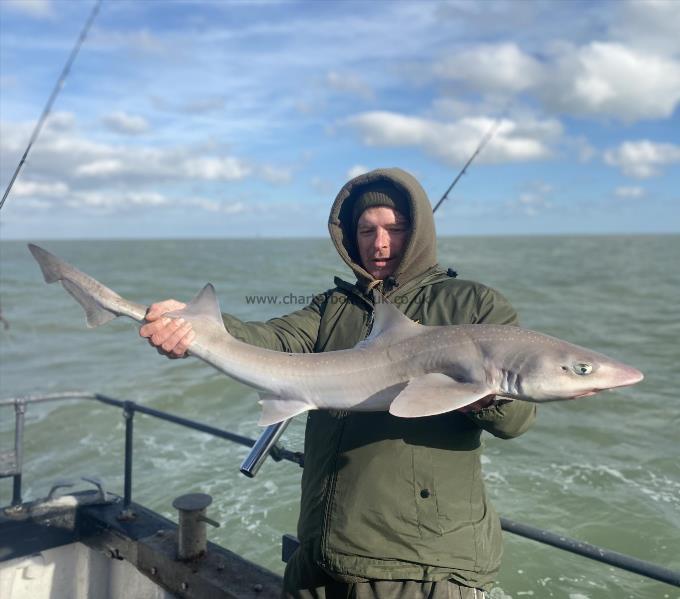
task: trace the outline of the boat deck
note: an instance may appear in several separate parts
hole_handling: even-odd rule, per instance
[[[270,598],[280,597],[282,578],[220,546],[209,543],[205,556],[191,561],[177,560],[177,524],[140,505],[132,503],[129,510],[121,511],[122,499],[114,496],[112,501],[95,505],[79,505],[77,501],[52,505],[26,504],[5,510],[0,517],[0,596],[16,599],[34,599],[64,597],[75,599],[126,599],[133,597],[140,599],[164,599],[169,597],[231,599]],[[81,500],[92,492],[83,492],[71,496]],[[132,512],[135,517],[125,518]]]

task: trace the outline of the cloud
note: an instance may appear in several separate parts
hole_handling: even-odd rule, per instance
[[[259,175],[265,180],[272,184],[279,185],[290,183],[292,179],[292,173],[291,169],[267,165],[258,169]]]
[[[28,16],[40,19],[48,19],[54,17],[53,3],[49,0],[3,0],[3,7]]]
[[[494,119],[483,117],[470,117],[451,122],[446,122],[383,111],[372,111],[348,118],[348,124],[358,130],[364,143],[369,146],[390,147],[417,147],[451,165],[459,165],[470,157],[483,137],[495,123]],[[558,139],[563,131],[559,121],[526,119],[520,122],[509,119],[501,119],[495,135],[480,157],[480,161],[497,163],[543,159],[551,155],[550,144]]]
[[[40,198],[63,197],[69,192],[69,186],[65,183],[60,181],[44,182],[17,179],[12,189],[12,193],[19,198]]]
[[[156,146],[125,143],[109,143],[82,136],[72,115],[59,115],[57,121],[70,126],[66,129],[49,125],[45,127],[38,143],[34,147],[20,179],[15,184],[12,193],[23,200],[19,205],[26,208],[29,200],[38,208],[52,206],[56,203],[66,207],[109,212],[136,207],[154,208],[181,205],[196,192],[206,196],[204,203],[194,202],[192,207],[215,212],[210,202],[225,193],[225,183],[238,185],[250,178],[278,185],[289,183],[292,178],[292,170],[279,166],[247,160],[220,150],[210,143],[166,146]],[[4,123],[0,124],[3,136],[0,151],[1,177],[9,179],[11,166],[19,159],[32,129],[32,123]],[[236,203],[216,203],[219,212],[234,214],[241,212]]]
[[[680,31],[680,3],[674,0],[627,0],[621,3],[620,10],[616,12],[610,29],[611,36],[637,47],[670,55],[678,53],[678,31]]]
[[[97,29],[97,35],[88,40],[88,45],[99,50],[110,50],[117,51],[120,49],[142,55],[167,56],[171,53],[178,50],[177,45],[170,44],[162,38],[145,28],[129,31],[116,31],[104,28]]]
[[[96,180],[126,180],[156,182],[160,179],[174,180],[217,181],[237,181],[253,175],[255,168],[236,156],[215,154],[198,156],[191,146],[160,147],[105,143],[80,136],[77,131],[63,132],[46,128],[31,154],[31,168],[35,174],[47,179]],[[27,124],[17,125],[3,122],[2,164],[9,164],[11,155],[23,150],[29,128]]]
[[[532,217],[537,215],[542,212],[551,208],[553,203],[548,199],[553,190],[552,186],[543,182],[534,182],[527,187],[529,188],[521,192],[516,200],[506,203],[506,207],[513,212]]]
[[[543,87],[537,91],[550,108],[578,115],[612,117],[628,122],[644,119],[666,118],[671,116],[680,99],[680,63],[675,60],[615,43],[593,42],[576,49],[568,46],[561,48],[553,68],[547,70]]]
[[[365,100],[371,100],[375,98],[374,92],[367,82],[361,77],[353,73],[340,73],[336,71],[331,71],[326,74],[325,82],[328,86],[337,91],[360,97]]]
[[[519,197],[517,204],[524,213],[530,216],[534,216],[544,209],[551,205],[543,196],[530,192],[522,192]]]
[[[17,183],[14,188],[17,198],[22,200],[16,205],[24,209],[41,210],[54,209],[56,203],[64,207],[76,210],[87,210],[88,212],[109,214],[134,209],[178,208],[183,211],[198,209],[203,212],[233,215],[265,210],[264,206],[250,204],[240,201],[223,201],[206,197],[175,198],[163,193],[155,191],[116,189],[71,191],[66,184],[59,182],[47,183],[29,182]]]
[[[89,162],[76,166],[74,173],[76,177],[106,177],[114,175],[123,174],[126,168],[122,161],[118,159],[103,159]]]
[[[208,181],[238,181],[250,176],[254,170],[240,159],[232,156],[209,156],[195,157],[188,148],[134,148],[119,146],[99,146],[100,152],[106,153],[107,157],[89,161],[82,155],[83,163],[74,166],[73,173],[79,179],[105,179],[131,177],[141,180],[151,181],[161,179]],[[63,142],[62,147],[69,147],[68,142]],[[74,147],[79,146],[76,140]]]
[[[224,157],[214,157],[186,158],[180,161],[176,166],[178,175],[190,178],[213,181],[217,180],[224,181],[234,181],[243,179],[247,177],[252,173],[252,169],[241,160],[231,156]]]
[[[369,171],[370,169],[362,165],[354,165],[347,171],[346,178],[348,180],[352,179]]]
[[[238,201],[234,202],[224,202],[202,198],[193,198],[184,203],[190,206],[194,206],[209,212],[232,215],[241,214],[250,211],[248,206],[246,203]]]
[[[480,45],[464,50],[435,63],[433,70],[435,76],[444,79],[462,80],[471,87],[486,93],[493,92],[511,92],[516,93],[534,86],[539,82],[541,71],[541,63],[518,48],[517,44],[508,42],[493,45],[489,44]]]
[[[107,212],[135,207],[155,207],[167,205],[171,202],[166,196],[158,192],[150,191],[118,190],[74,190],[64,182],[56,181],[51,182],[17,181],[12,191],[17,200],[17,207],[27,209],[53,209],[55,205],[63,206],[74,209],[87,208],[85,209],[103,210]]]
[[[63,132],[72,130],[75,126],[76,120],[74,113],[63,111],[54,111],[56,112],[51,112],[46,122],[46,126],[53,131]]]
[[[76,192],[66,203],[70,208],[89,208],[111,210],[118,210],[139,207],[155,207],[167,205],[170,201],[167,197],[157,192],[117,191],[106,192],[96,191]]]
[[[643,187],[637,186],[621,186],[616,188],[614,192],[615,196],[622,199],[638,199],[643,197],[646,195],[646,191]]]
[[[176,110],[182,113],[194,115],[224,112],[226,104],[226,100],[224,97],[214,96],[213,97],[197,98],[191,99],[180,103],[176,106]]]
[[[464,49],[437,61],[432,69],[434,78],[445,81],[453,80],[481,94],[483,102],[507,102],[506,97],[524,93],[534,95],[549,111],[587,117],[614,118],[627,122],[670,117],[680,101],[680,61],[674,56],[616,41],[593,41],[580,46],[563,42],[552,43],[534,56],[524,51],[515,43],[480,44]],[[466,107],[457,90],[456,97],[450,101],[452,109],[460,110]],[[440,100],[440,106],[445,106],[446,100]]]
[[[149,130],[149,124],[143,117],[131,115],[121,111],[117,111],[103,117],[102,122],[113,132],[129,135],[136,135],[144,133]]]
[[[669,165],[680,162],[680,146],[668,143],[657,143],[648,140],[628,141],[621,144],[618,148],[607,150],[604,155],[605,164],[619,168],[627,176],[638,178],[649,178],[661,174],[662,168]]]
[[[152,105],[158,110],[196,116],[197,115],[205,115],[224,112],[227,105],[227,98],[220,95],[208,95],[201,97],[195,97],[182,100],[176,98],[170,99],[153,95],[150,98]]]
[[[239,201],[227,202],[206,197],[191,197],[178,199],[156,191],[145,191],[118,189],[70,191],[67,185],[61,182],[49,183],[26,182],[15,185],[16,198],[21,198],[20,207],[26,209],[48,210],[54,208],[55,203],[68,208],[78,210],[84,209],[96,213],[111,213],[135,209],[178,208],[183,211],[195,209],[205,212],[235,215],[265,209],[260,205],[254,205]]]

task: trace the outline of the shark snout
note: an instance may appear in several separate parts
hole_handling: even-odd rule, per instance
[[[639,370],[631,366],[626,366],[623,370],[621,377],[621,382],[619,386],[628,386],[636,384],[644,379],[644,374]]]
[[[643,373],[638,369],[628,365],[617,363],[609,371],[602,387],[604,389],[608,388],[611,389],[630,386],[640,382],[644,379]]]

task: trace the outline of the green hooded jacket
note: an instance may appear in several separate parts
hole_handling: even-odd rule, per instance
[[[454,580],[471,587],[488,588],[500,566],[502,548],[500,522],[485,493],[481,469],[481,432],[485,430],[500,438],[512,438],[526,431],[536,417],[533,404],[515,401],[469,414],[454,412],[431,417],[403,419],[384,413],[313,411],[308,413],[305,440],[305,456],[298,535],[302,545],[288,566],[300,570],[301,564],[313,563],[338,580],[355,581],[370,579]],[[320,294],[304,309],[264,323],[245,323],[229,315],[223,316],[228,330],[239,339],[255,345],[288,352],[322,352],[351,348],[369,333],[373,306],[368,286],[376,281],[359,263],[352,221],[353,190],[368,183],[383,181],[400,188],[408,196],[412,231],[395,274],[377,286],[406,316],[425,325],[466,324],[470,323],[517,324],[517,313],[499,293],[480,284],[451,277],[437,265],[435,232],[431,206],[422,186],[409,174],[399,169],[379,169],[357,177],[343,187],[332,206],[329,222],[330,235],[341,258],[350,266],[358,279],[353,284],[336,278],[334,288]]]

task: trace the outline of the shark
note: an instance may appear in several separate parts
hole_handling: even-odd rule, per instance
[[[406,418],[433,416],[462,408],[488,396],[539,403],[583,398],[605,390],[633,385],[643,380],[643,373],[633,367],[594,351],[545,334],[515,326],[486,324],[427,326],[412,321],[381,295],[375,292],[373,325],[368,337],[350,349],[320,353],[291,353],[266,349],[247,344],[230,335],[224,324],[214,287],[209,282],[184,309],[164,314],[170,318],[183,318],[192,325],[196,337],[188,349],[189,353],[234,379],[258,390],[262,409],[259,425],[265,426],[275,424],[311,410],[362,411],[388,411],[394,416]],[[38,263],[47,283],[59,282],[84,309],[88,327],[96,327],[122,315],[144,323],[148,306],[127,300],[95,279],[36,245],[29,244],[30,251]]]

